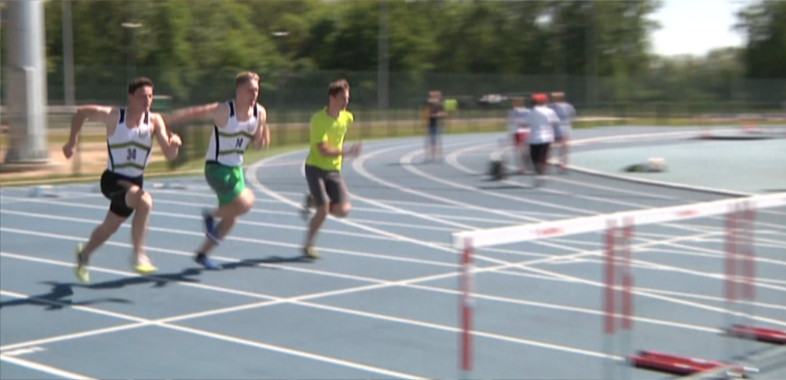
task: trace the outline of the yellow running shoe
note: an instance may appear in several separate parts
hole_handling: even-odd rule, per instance
[[[137,273],[145,275],[154,273],[159,270],[158,269],[158,268],[150,263],[137,263],[133,265],[134,269]]]
[[[82,243],[79,243],[77,247],[75,252],[76,260],[75,274],[77,278],[80,283],[90,283],[90,277],[89,272],[87,267],[88,265],[87,260],[82,254],[83,249],[84,247]]]
[[[311,259],[319,259],[320,257],[319,253],[318,252],[314,246],[309,246],[303,247],[303,253],[306,258]]]

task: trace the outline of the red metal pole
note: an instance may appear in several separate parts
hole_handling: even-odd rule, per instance
[[[623,319],[622,328],[628,330],[632,330],[633,326],[632,313],[633,315],[633,304],[632,293],[633,279],[631,269],[632,256],[631,247],[631,243],[633,232],[633,227],[631,219],[624,222],[623,233],[624,264],[623,275],[623,294],[622,305]]]
[[[472,368],[472,339],[471,335],[473,314],[472,316],[472,302],[471,298],[472,288],[472,277],[471,270],[472,264],[473,244],[472,240],[468,238],[465,242],[462,258],[462,273],[460,286],[462,291],[461,302],[461,324],[462,328],[461,339],[461,366],[464,371],[470,371]]]
[[[605,295],[605,322],[604,327],[605,333],[611,335],[615,333],[615,320],[614,316],[615,312],[615,292],[614,288],[615,284],[615,240],[616,226],[614,221],[609,221],[606,233],[606,251],[605,280],[606,284]]]
[[[737,211],[735,206],[726,217],[726,256],[725,265],[726,269],[725,284],[725,296],[727,301],[736,301],[736,274],[737,230]]]
[[[743,213],[744,226],[743,231],[745,238],[743,252],[743,263],[742,274],[745,281],[743,287],[742,297],[748,300],[753,300],[755,297],[755,288],[754,284],[755,278],[755,256],[754,245],[755,233],[754,228],[755,210],[747,206]]]

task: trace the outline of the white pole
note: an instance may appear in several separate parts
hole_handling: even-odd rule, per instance
[[[73,42],[73,30],[72,21],[71,0],[62,0],[62,22],[63,44],[64,94],[64,104],[67,106],[72,106],[75,104],[74,69]]]
[[[5,159],[5,163],[35,164],[48,163],[46,104],[47,94],[45,61],[44,12],[43,1],[39,0],[7,1],[7,23],[5,64],[7,93],[7,119],[9,123],[9,147]]]

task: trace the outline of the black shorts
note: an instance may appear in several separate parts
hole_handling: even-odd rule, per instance
[[[123,180],[134,184],[142,188],[143,184],[143,176],[135,177],[129,177],[105,170],[102,175],[100,181],[101,191],[104,196],[110,200],[110,211],[122,217],[126,218],[130,216],[134,210],[126,205],[125,198],[128,189],[117,182]]]
[[[530,144],[530,156],[534,164],[546,164],[548,158],[550,143],[544,143],[542,144]]]
[[[348,198],[346,186],[339,171],[327,171],[315,166],[305,165],[305,172],[308,185],[309,191],[316,205],[320,206],[325,204],[329,201],[334,204],[338,204],[347,202]]]
[[[434,123],[429,123],[428,129],[428,133],[429,143],[432,145],[436,145],[440,142],[441,128],[441,127],[438,122],[432,122]]]

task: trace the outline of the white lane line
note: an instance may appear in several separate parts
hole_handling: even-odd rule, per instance
[[[84,375],[42,364],[29,360],[2,354],[0,354],[0,360],[8,363],[23,367],[51,375],[67,379],[90,380],[95,380],[95,379]]]
[[[168,324],[201,317],[270,306],[274,304],[289,303],[315,308],[359,316],[455,333],[462,330],[457,327],[444,325],[381,314],[361,311],[305,301],[325,297],[328,293],[332,295],[383,288],[393,285],[410,285],[415,282],[423,281],[423,277],[393,282],[383,282],[379,284],[322,293],[305,295],[286,298],[276,298],[271,301],[267,301],[170,317],[157,320],[146,320],[142,323],[116,327],[112,329],[103,329],[64,336],[19,343],[1,348],[0,349],[16,349],[30,345],[36,345],[80,337],[89,336],[152,325],[168,328],[176,328],[180,326]],[[622,361],[621,357],[609,356],[604,353],[567,346],[475,330],[472,335],[482,337],[583,355]],[[694,330],[707,331],[704,327],[661,321],[657,323],[677,327],[690,328]],[[119,274],[129,277],[137,276],[133,273],[110,270],[102,268],[92,268],[95,270]],[[38,259],[32,261],[39,261],[51,264],[66,266],[72,266],[72,264],[53,260]],[[417,286],[420,288],[456,294],[459,291],[423,286]],[[31,298],[20,293],[5,291],[0,291],[3,295],[15,297]],[[564,310],[577,311],[582,309],[569,307],[561,307],[557,305],[548,306]],[[524,302],[532,306],[539,305],[543,306],[549,304],[522,301],[516,303]],[[39,301],[56,304],[63,302],[35,298]],[[600,315],[600,311],[588,310],[584,312]],[[5,253],[6,257],[12,255],[20,258],[25,256]],[[488,299],[503,300],[503,298],[488,296]],[[200,332],[186,331],[200,335]]]
[[[431,265],[449,267],[454,267],[458,264],[398,256],[343,249],[338,249],[324,247],[320,249],[324,252],[354,256],[359,256],[378,259]],[[99,224],[102,220],[60,216],[45,214],[25,212],[0,209],[2,213],[29,217],[82,223],[89,224]],[[227,240],[266,245],[270,246],[299,249],[301,248],[301,244],[288,243],[277,241],[243,237],[238,235],[225,237]],[[176,229],[150,226],[147,231],[152,231],[192,236],[203,238],[205,233]],[[25,230],[1,227],[0,230],[15,231],[23,231]],[[123,223],[120,228],[131,228],[127,223]],[[75,238],[78,241],[84,241],[85,237]],[[434,244],[436,246],[447,247],[447,244],[440,245]],[[51,236],[59,236],[55,234],[47,234]]]
[[[511,268],[516,268],[536,273],[553,276],[559,278],[571,279],[584,284],[600,287],[605,287],[604,283],[588,280],[551,271],[535,268],[533,265],[554,261],[565,260],[566,258],[587,256],[587,254],[596,255],[601,253],[578,253],[519,263],[509,262],[486,257],[481,255],[476,255],[476,259],[488,261],[498,265],[472,269],[473,273],[492,271],[493,272]],[[720,308],[695,302],[676,299],[670,297],[639,291],[633,291],[638,295],[650,298],[658,299],[665,302],[671,302],[700,309],[712,311],[724,314],[733,314],[738,315],[742,313],[730,311]],[[260,183],[256,178],[255,171],[263,166],[267,162],[276,159],[276,157],[270,157],[259,161],[247,169],[247,176],[250,182],[261,191],[271,197],[279,199],[290,204],[294,207],[299,207],[296,203],[290,201]],[[767,318],[763,318],[772,323],[786,325],[786,322]],[[664,268],[662,264],[644,263]],[[356,225],[341,218],[340,222]],[[685,239],[683,236],[672,240],[677,241]],[[757,284],[757,286],[767,287],[767,284]],[[425,244],[415,239],[414,243]],[[414,239],[402,237],[410,242]],[[650,244],[658,244],[663,243],[659,241]],[[431,247],[443,250],[446,249],[439,247]],[[705,275],[712,277],[713,273]],[[759,318],[751,315],[750,318]],[[386,235],[390,233],[383,231]],[[688,238],[695,238],[695,235]],[[451,250],[452,254],[457,254]]]

